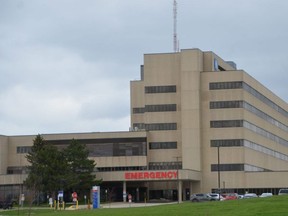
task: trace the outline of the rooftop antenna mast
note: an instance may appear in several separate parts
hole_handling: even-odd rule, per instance
[[[177,38],[177,2],[178,1],[174,0],[173,5],[173,11],[174,29],[173,38],[174,52],[179,52],[179,42]]]

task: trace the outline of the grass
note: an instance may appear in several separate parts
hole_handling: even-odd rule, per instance
[[[182,215],[189,216],[226,216],[264,216],[284,216],[288,215],[288,196],[274,196],[274,197],[233,200],[220,202],[216,201],[215,202],[195,203],[187,202],[179,204],[162,205],[158,206],[149,207],[127,208],[116,209],[110,208],[91,210],[62,211],[58,211],[47,209],[33,209],[31,215],[36,216],[90,216],[94,215],[101,216],[144,216],[148,215],[153,216],[178,216]],[[16,209],[0,212],[0,216],[17,215],[28,215],[26,210],[21,210],[19,211]]]

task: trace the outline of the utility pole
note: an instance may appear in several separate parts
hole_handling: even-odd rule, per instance
[[[219,143],[217,147],[218,161],[218,171],[217,169],[218,173],[218,187],[219,201],[220,201],[221,190],[220,179],[220,147]]]

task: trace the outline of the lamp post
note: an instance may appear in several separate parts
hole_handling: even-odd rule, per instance
[[[218,187],[219,201],[220,199],[221,190],[220,181],[220,145],[218,144],[217,148],[218,162],[217,170],[218,172]]]
[[[180,194],[179,188],[180,190],[179,183],[179,165],[178,160],[182,157],[178,156],[176,158],[175,156],[177,163],[176,165],[177,169],[177,186],[178,200],[178,205],[180,203],[179,198],[180,200],[180,196],[182,192]]]

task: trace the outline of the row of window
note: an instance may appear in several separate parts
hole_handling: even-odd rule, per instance
[[[26,166],[9,166],[7,169],[7,174],[24,174],[28,173],[28,170]]]
[[[243,123],[243,127],[244,127],[254,132],[271,140],[283,145],[288,146],[288,141],[278,136],[263,129],[255,125],[250,123],[251,122],[244,121]]]
[[[213,101],[211,102],[210,103],[210,109],[215,109],[232,108],[243,108],[243,101]]]
[[[107,157],[126,156],[146,156],[147,154],[146,145],[147,147],[146,143],[105,143],[101,144],[96,144],[98,145],[91,144],[87,144],[86,146],[89,151],[89,156],[92,157]]]
[[[226,139],[224,140],[211,140],[210,142],[210,146],[213,147],[236,147],[243,146],[244,140],[242,139]]]
[[[145,107],[136,107],[132,109],[134,115],[135,114],[141,114],[145,113]]]
[[[149,149],[177,149],[177,142],[150,142],[149,145]]]
[[[211,140],[210,143],[211,147],[236,147],[243,146],[265,154],[282,160],[288,161],[288,155],[284,154],[280,152],[275,151],[262,145],[252,142],[248,140],[240,139],[228,139],[226,140]]]
[[[86,144],[86,146],[89,151],[89,157],[105,157],[124,156],[146,156],[147,154],[146,145],[147,147],[146,142],[121,143],[105,143],[107,142],[103,143]],[[30,151],[31,151],[31,146],[19,146],[21,147],[17,147],[17,153],[21,153],[26,154]],[[57,145],[58,150],[59,149],[63,149],[68,146],[66,145]]]
[[[275,119],[269,115],[265,113],[253,106],[248,103],[244,102],[244,104],[243,104],[245,109],[251,112],[259,117],[276,126],[282,129],[287,132],[288,132],[288,126],[287,126],[284,124]]]
[[[222,120],[218,121],[210,121],[210,127],[213,128],[218,128],[233,127],[243,127],[243,120]]]
[[[216,128],[235,127],[243,127],[248,129],[254,132],[271,140],[283,145],[288,146],[288,141],[276,135],[257,126],[247,121],[243,120],[222,120],[220,121],[210,121],[210,127],[212,128]]]
[[[280,122],[269,115],[263,112],[245,101],[212,101],[214,102],[210,102],[210,109],[214,109],[231,108],[243,108],[247,110],[261,118],[274,125],[278,127],[287,132],[288,132],[288,126]]]
[[[106,172],[121,171],[126,171],[141,170],[147,170],[147,166],[132,166],[134,167],[129,166],[127,167],[96,167],[96,170],[94,171],[99,172]]]
[[[244,141],[244,146],[246,147],[254,150],[268,155],[276,158],[279,159],[283,160],[288,161],[288,155],[275,151],[271,149],[258,144],[252,142],[247,140]]]
[[[159,105],[146,105],[145,108],[140,107],[136,108],[133,108],[133,114],[141,114],[147,112],[165,112],[176,111],[176,104],[163,104]]]
[[[276,104],[265,96],[263,95],[259,92],[247,84],[245,83],[243,83],[244,90],[245,90],[257,98],[261,101],[277,111],[286,117],[288,117],[288,112]]]
[[[133,126],[133,128],[137,128],[141,130],[141,129],[143,130],[150,131],[167,130],[177,130],[177,123],[154,123],[150,124],[138,123],[134,123]]]
[[[149,170],[173,170],[182,169],[182,162],[178,161],[178,162],[176,161],[174,162],[150,162],[149,165]]]
[[[243,87],[243,82],[241,81],[236,81],[232,82],[223,82],[209,83],[209,90],[213,90],[230,89],[242,89]]]
[[[250,86],[246,83],[242,81],[236,81],[234,82],[225,82],[209,83],[209,89],[211,90],[230,89],[243,89],[245,90],[264,103],[280,113],[286,117],[288,117],[288,111],[285,110],[279,106],[262,94]]]
[[[211,164],[211,170],[212,172],[217,171],[240,171],[253,172],[257,172],[272,171],[263,168],[248,164],[241,164],[235,163],[237,164],[219,164],[219,167],[218,164]]]
[[[176,91],[176,85],[169,85],[167,86],[146,86],[145,88],[145,92],[146,94],[153,93],[175,93]]]
[[[31,150],[31,146],[18,146],[16,150],[17,154],[26,154],[30,152]]]

